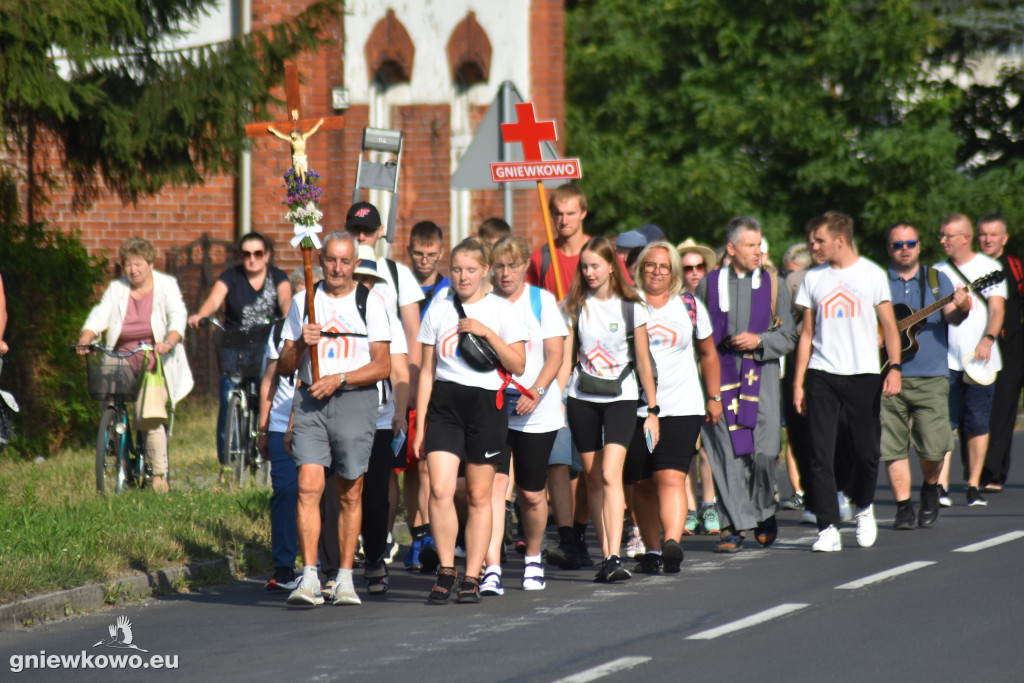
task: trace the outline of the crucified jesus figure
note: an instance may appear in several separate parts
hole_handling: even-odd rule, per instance
[[[300,176],[301,182],[305,183],[305,178],[307,170],[306,140],[314,134],[324,122],[322,118],[310,129],[305,134],[297,130],[293,130],[287,135],[285,135],[272,126],[268,126],[268,131],[277,137],[290,143],[292,148],[292,157],[293,167],[296,173]]]

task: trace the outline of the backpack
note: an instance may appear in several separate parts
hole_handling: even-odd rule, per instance
[[[385,262],[391,276],[395,291],[396,299],[396,306],[400,295],[400,288],[398,271],[396,262],[388,258],[384,258]]]
[[[540,287],[538,287],[527,284],[530,296],[531,308],[534,316],[539,324],[541,322],[542,306],[541,300]]]

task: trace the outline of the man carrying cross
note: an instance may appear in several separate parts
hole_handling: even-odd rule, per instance
[[[781,404],[780,359],[796,346],[797,332],[790,311],[790,296],[787,286],[779,287],[776,274],[760,267],[761,226],[757,220],[744,216],[732,218],[726,227],[726,248],[731,260],[730,266],[712,272],[698,284],[696,294],[706,305],[712,320],[713,336],[719,355],[725,419],[715,425],[705,424],[702,431],[714,477],[721,527],[721,539],[714,551],[732,553],[740,550],[745,530],[754,529],[757,540],[764,548],[773,543],[778,532],[775,517],[775,463],[781,447]]]

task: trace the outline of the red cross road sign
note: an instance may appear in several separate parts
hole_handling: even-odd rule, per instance
[[[580,159],[543,160],[541,152],[541,142],[558,140],[554,121],[537,121],[533,103],[515,104],[517,123],[501,123],[503,141],[507,143],[518,142],[522,145],[525,162],[495,162],[490,165],[492,181],[496,183],[513,181],[581,178]]]

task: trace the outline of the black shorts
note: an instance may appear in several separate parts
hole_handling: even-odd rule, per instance
[[[511,456],[515,459],[515,484],[521,490],[531,492],[540,492],[546,488],[547,478],[547,470],[551,452],[558,432],[530,433],[509,429],[507,433],[505,452],[498,466],[498,473],[509,474]]]
[[[674,470],[687,473],[694,454],[696,444],[704,418],[701,414],[693,416],[672,416],[660,418],[659,423],[660,437],[653,453],[648,451],[643,427],[644,419],[638,417],[635,423],[635,431],[627,453],[624,472],[625,483],[632,483],[651,478],[656,470]]]
[[[506,446],[506,434],[508,430],[508,413],[503,409],[498,409],[495,403],[496,391],[442,381],[436,381],[433,387],[425,421],[426,427],[424,446],[426,453],[441,451],[455,454],[464,462],[475,464],[498,464],[497,459],[501,458]]]
[[[632,439],[636,417],[637,404],[636,400],[624,400],[609,402],[593,402],[570,397],[567,401],[567,417],[574,444],[580,453],[599,451],[607,444],[618,444],[627,448]]]

